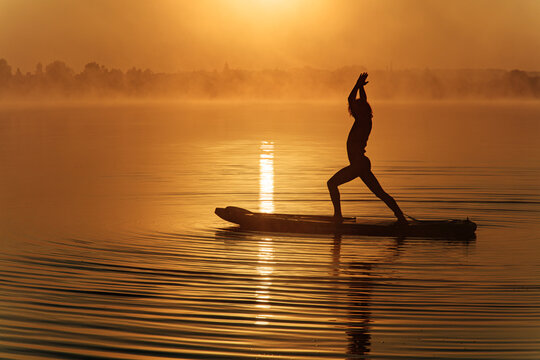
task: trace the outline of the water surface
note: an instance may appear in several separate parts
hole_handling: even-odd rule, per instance
[[[325,181],[347,161],[344,144],[351,122],[342,103],[186,103],[94,106],[3,108],[0,116],[0,359],[145,359],[166,358],[201,359],[540,359],[540,230],[540,105],[536,103],[374,103],[374,127],[367,151],[380,182],[408,214],[420,218],[470,218],[478,223],[477,239],[468,240],[347,236],[340,237],[251,233],[234,230],[212,213],[216,206],[236,205],[254,210],[328,215],[332,210]],[[345,215],[388,218],[391,214],[358,180],[341,187]]]

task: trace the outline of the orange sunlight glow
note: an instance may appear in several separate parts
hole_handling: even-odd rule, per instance
[[[310,5],[312,2],[304,0],[252,0],[248,1],[244,0],[226,0],[224,4],[231,6],[236,10],[250,15],[251,16],[256,15],[261,12],[267,12],[282,13],[291,11],[295,11]]]
[[[361,0],[202,0],[193,1],[161,0],[146,1],[118,0],[69,1],[62,0],[0,0],[0,55],[23,73],[34,71],[38,61],[46,65],[56,60],[64,61],[78,71],[91,61],[124,71],[133,67],[162,72],[221,69],[226,62],[236,69],[263,69],[309,67],[332,69],[358,64],[370,69],[447,68],[492,68],[537,70],[540,57],[538,17],[540,2],[532,0],[377,1]]]

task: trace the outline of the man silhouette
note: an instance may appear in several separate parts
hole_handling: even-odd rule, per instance
[[[334,218],[336,222],[342,222],[342,216],[340,200],[339,186],[352,180],[359,177],[373,193],[387,205],[394,213],[400,224],[408,224],[403,213],[394,199],[384,191],[371,170],[371,163],[369,159],[365,154],[365,149],[370,132],[372,128],[372,111],[371,107],[367,101],[367,96],[364,87],[367,83],[367,73],[361,73],[348,98],[348,104],[349,112],[355,120],[348,137],[347,142],[347,153],[350,164],[340,170],[331,177],[327,183],[334,209]],[[356,98],[359,92],[360,97]]]

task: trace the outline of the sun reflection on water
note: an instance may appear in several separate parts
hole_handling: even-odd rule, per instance
[[[274,188],[274,143],[270,141],[262,141],[260,147],[260,157],[259,166],[260,170],[259,183],[259,211],[261,212],[270,213],[274,211],[274,204],[273,200]]]
[[[271,276],[274,270],[272,265],[274,257],[274,251],[271,238],[264,238],[259,242],[258,263],[257,270],[259,277],[259,283],[255,292],[255,300],[256,302],[255,307],[261,311],[256,317],[255,325],[268,325],[272,315],[267,313],[271,309],[270,300],[270,288],[272,284],[272,278]]]

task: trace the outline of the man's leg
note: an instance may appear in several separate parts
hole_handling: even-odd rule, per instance
[[[361,172],[360,177],[369,189],[390,208],[398,219],[400,221],[407,222],[403,214],[396,201],[389,194],[384,191],[375,176],[370,170],[366,170]]]
[[[341,219],[342,217],[340,201],[340,194],[338,189],[338,185],[339,186],[352,180],[358,176],[358,172],[354,170],[351,166],[347,166],[340,170],[329,179],[327,183],[334,209],[334,217],[337,219]]]

